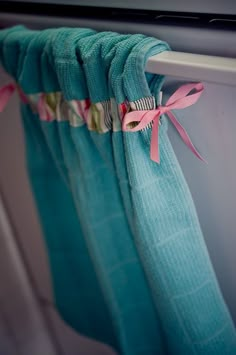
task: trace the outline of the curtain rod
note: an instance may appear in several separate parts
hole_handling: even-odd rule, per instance
[[[236,86],[236,59],[205,55],[195,54],[173,51],[166,51],[149,58],[146,65],[146,72],[166,75],[195,80]]]
[[[236,86],[236,54],[235,50],[236,46],[236,37],[234,31],[214,31],[199,29],[174,26],[166,26],[136,23],[125,23],[125,33],[137,33],[137,27],[139,31],[145,34],[159,37],[168,42],[172,48],[178,51],[166,51],[150,58],[149,59],[146,66],[146,71],[152,73],[167,75],[190,80],[211,82],[221,84]],[[96,19],[67,18],[44,16],[3,13],[0,14],[0,27],[9,27],[21,23],[33,29],[39,29],[51,27],[68,26],[90,27],[99,31],[110,30],[121,32],[124,27],[124,23],[119,21],[96,20]],[[196,52],[187,54],[186,50]],[[218,44],[224,42],[224,48]],[[207,54],[195,54],[199,51]],[[195,42],[191,41],[194,35]]]

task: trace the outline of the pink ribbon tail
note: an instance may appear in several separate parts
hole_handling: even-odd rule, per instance
[[[151,159],[159,164],[160,163],[159,144],[159,125],[160,115],[157,115],[154,120],[153,123],[152,131],[151,136],[150,155]]]
[[[1,88],[0,89],[0,112],[2,112],[4,110],[10,99],[16,90],[18,91],[20,99],[24,104],[28,103],[28,101],[27,97],[23,92],[19,86],[15,83],[14,82],[6,85]]]
[[[176,118],[172,112],[170,111],[166,113],[170,119],[172,123],[175,127],[181,137],[184,142],[197,158],[206,163],[207,163],[205,159],[201,156],[192,142],[188,134],[184,128]]]
[[[139,110],[141,111],[136,111],[130,112],[125,115],[123,120],[122,127],[123,131],[129,131],[136,132],[144,128],[153,121],[153,125],[151,137],[150,156],[152,160],[158,163],[160,162],[158,143],[159,127],[160,111],[158,110]],[[128,125],[137,121],[137,125],[131,128],[130,129]]]
[[[0,89],[0,113],[1,111],[2,113],[5,108],[11,97],[16,89],[16,85],[13,83],[11,83],[6,85],[1,88]]]

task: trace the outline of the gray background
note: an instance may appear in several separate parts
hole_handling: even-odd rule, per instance
[[[25,0],[25,2],[37,2],[46,3],[67,4],[89,6],[95,6],[112,7],[121,8],[138,9],[155,10],[166,11],[189,12],[209,13],[222,14],[236,14],[236,2],[233,0],[197,0],[178,0],[180,1],[172,0],[165,1],[161,0],[145,0],[145,2],[142,0],[98,0],[77,0],[67,0],[66,2],[63,0]]]

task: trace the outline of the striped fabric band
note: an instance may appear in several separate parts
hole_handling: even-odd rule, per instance
[[[118,131],[122,130],[121,124],[125,114],[131,111],[144,110],[152,110],[156,108],[155,97],[147,97],[131,102],[127,101],[118,105],[114,98],[102,102],[92,103],[89,99],[81,100],[74,100],[66,101],[60,92],[56,92],[54,93],[40,93],[31,95],[27,95],[28,102],[33,112],[38,114],[41,119],[49,122],[54,120],[61,121],[69,121],[70,125],[76,127],[87,124],[89,130],[95,131],[99,133],[104,133],[111,130],[114,131]]]

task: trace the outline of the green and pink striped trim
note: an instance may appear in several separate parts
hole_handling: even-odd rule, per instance
[[[126,113],[135,110],[141,110],[146,109],[150,110],[155,108],[155,101],[154,97],[148,97],[132,102],[125,102],[121,104],[117,104],[114,98],[108,100],[96,103],[92,103],[89,99],[81,100],[65,100],[61,92],[59,92],[44,94],[46,93],[42,93],[31,95],[27,95],[27,101],[31,107],[32,111],[39,114],[40,119],[51,122],[55,120],[60,121],[69,121],[70,125],[76,127],[86,124],[89,130],[95,131],[100,133],[104,133],[111,130],[114,131],[118,131],[122,130],[122,121]]]

